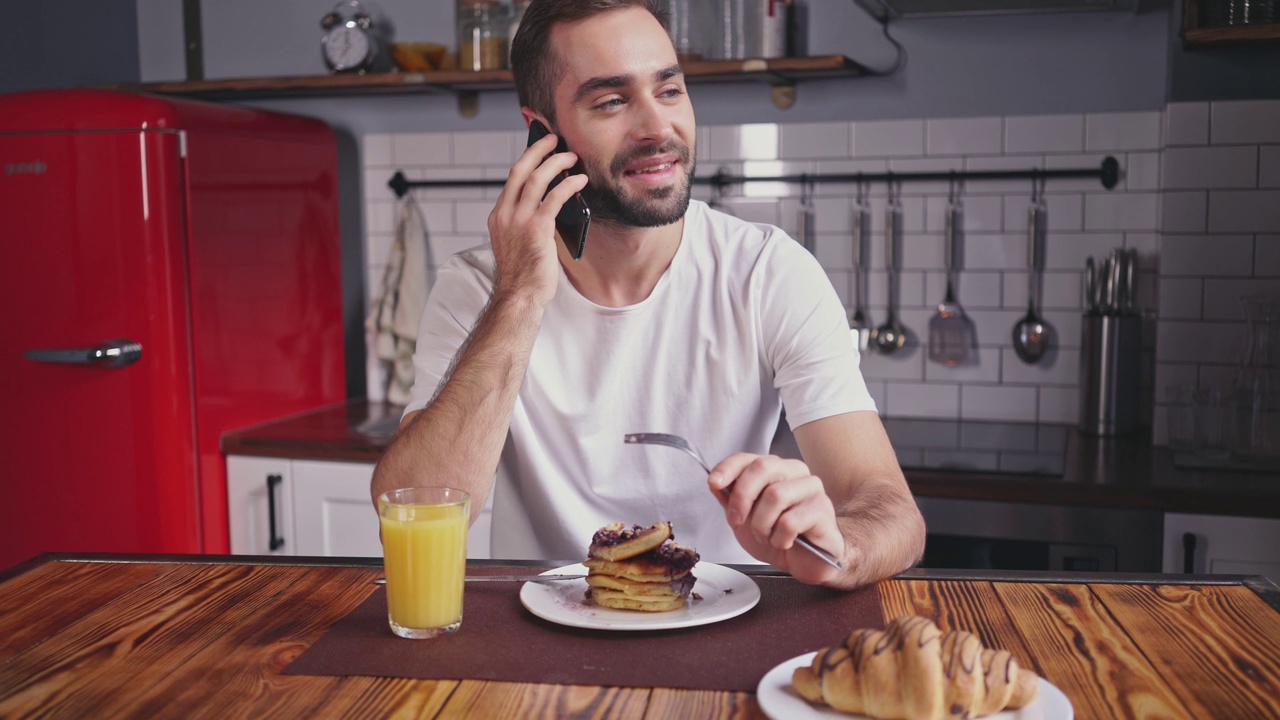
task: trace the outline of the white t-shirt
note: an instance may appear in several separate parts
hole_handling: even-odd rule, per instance
[[[621,309],[599,306],[582,297],[564,274],[546,311],[514,409],[494,491],[492,547],[493,557],[581,561],[596,529],[611,522],[644,525],[672,520],[677,541],[695,547],[706,561],[756,563],[737,543],[718,503],[707,488],[705,472],[688,455],[667,447],[623,444],[624,433],[663,432],[685,436],[712,465],[738,450],[767,454],[783,409],[792,428],[840,413],[876,410],[858,368],[859,358],[842,305],[822,267],[804,248],[775,226],[751,224],[693,201],[686,215],[681,245],[648,299]],[[416,380],[406,413],[426,406],[491,294],[496,270],[492,250],[486,246],[454,255],[441,267],[423,315],[415,356]]]

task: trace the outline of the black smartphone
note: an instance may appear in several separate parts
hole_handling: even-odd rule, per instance
[[[556,218],[557,231],[573,259],[577,260],[581,258],[584,251],[590,219],[590,210],[580,193],[575,193],[562,207]],[[535,119],[530,125],[528,140],[528,146],[533,144],[550,133],[546,126]],[[571,174],[582,173],[580,164],[568,171],[563,172],[553,179],[548,188],[548,192]],[[559,138],[555,152],[567,152],[568,148],[563,139]]]

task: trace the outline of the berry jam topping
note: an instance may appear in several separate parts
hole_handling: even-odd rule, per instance
[[[611,525],[599,530],[593,535],[592,544],[603,547],[615,546],[634,539],[645,529],[637,525],[624,529],[617,529]]]
[[[654,562],[664,565],[672,570],[685,570],[694,567],[700,558],[699,554],[690,548],[672,542],[668,542],[655,549],[637,556],[636,560]]]

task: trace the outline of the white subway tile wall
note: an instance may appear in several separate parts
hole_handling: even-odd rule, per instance
[[[1280,100],[1171,104],[1166,111],[1167,146],[1164,152],[1159,303],[1156,351],[1154,440],[1160,444],[1167,440],[1166,420],[1171,387],[1216,389],[1228,392],[1246,352],[1247,334],[1240,298],[1249,294],[1280,294],[1280,193],[1280,105]]]
[[[1121,161],[1121,183],[1109,192],[1095,179],[1048,180],[1049,232],[1041,300],[1044,315],[1054,327],[1055,347],[1040,365],[1026,366],[1009,348],[1013,325],[1026,311],[1028,281],[1026,237],[1029,180],[968,181],[963,188],[965,218],[956,292],[976,328],[978,346],[972,363],[950,369],[927,361],[928,323],[946,287],[942,230],[949,186],[945,182],[907,183],[902,188],[905,230],[900,289],[900,317],[910,330],[907,346],[890,357],[870,351],[862,357],[862,371],[881,410],[889,416],[981,419],[1075,423],[1078,417],[1078,374],[1084,262],[1124,246],[1139,251],[1138,305],[1152,321],[1155,439],[1164,441],[1165,385],[1229,381],[1243,351],[1245,328],[1237,299],[1241,292],[1280,292],[1280,101],[1169,104],[1165,111],[700,127],[698,155],[702,177],[718,171],[749,175],[1096,167],[1107,154]],[[503,178],[524,145],[524,132],[367,134],[363,139],[367,296],[374,297],[394,237],[397,202],[385,183],[397,169],[412,179]],[[427,218],[433,262],[487,240],[486,222],[497,188],[433,188],[414,192]],[[852,306],[857,279],[849,236],[852,183],[827,183],[815,187],[817,256],[846,306]],[[722,201],[737,216],[795,232],[800,191],[786,184],[750,183],[730,189]],[[888,293],[883,236],[886,190],[883,183],[870,187],[874,237],[867,288],[872,322],[884,321]],[[382,398],[386,376],[370,359],[369,397]],[[697,186],[694,197],[710,199],[709,187]]]

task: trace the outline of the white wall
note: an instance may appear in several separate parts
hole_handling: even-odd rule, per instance
[[[1280,294],[1280,100],[1173,103],[1168,108],[1162,184],[1161,274],[1157,352],[1156,441],[1165,441],[1169,386],[1199,387],[1229,393],[1247,349],[1248,333],[1239,297],[1244,294]]]

